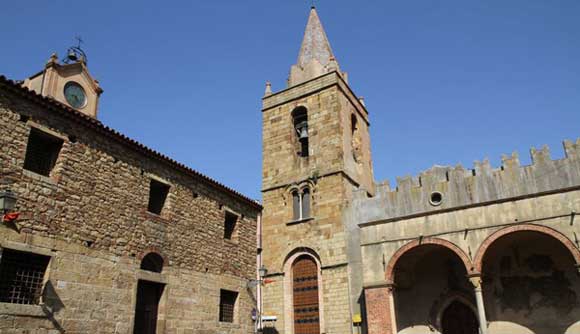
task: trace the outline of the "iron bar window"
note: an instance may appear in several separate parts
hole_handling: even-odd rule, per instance
[[[39,304],[45,272],[51,257],[7,249],[3,249],[1,254],[0,263],[0,302],[20,304]]]

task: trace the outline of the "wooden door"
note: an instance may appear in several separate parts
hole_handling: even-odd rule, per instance
[[[320,334],[319,304],[318,277],[318,270],[315,260],[308,256],[302,256],[297,259],[293,266],[293,297],[294,319],[294,334]]]
[[[158,309],[159,303],[164,286],[162,284],[145,281],[138,281],[137,298],[134,329],[134,334],[155,334],[157,325]]]
[[[458,301],[453,301],[444,312],[442,318],[442,330],[443,334],[479,334],[479,327],[477,318],[472,310],[466,305]]]

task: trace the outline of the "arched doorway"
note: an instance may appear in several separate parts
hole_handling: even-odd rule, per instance
[[[477,317],[476,316],[470,307],[458,300],[453,300],[443,312],[441,319],[441,324],[442,334],[478,334],[479,329]]]
[[[386,278],[391,278],[394,285],[394,304],[397,332],[401,334],[423,332],[442,331],[438,316],[442,307],[448,307],[445,301],[449,295],[473,296],[473,287],[467,277],[468,270],[472,268],[470,261],[462,250],[448,241],[437,239],[426,240],[422,243],[416,242],[405,245],[394,255],[389,263]],[[454,314],[449,312],[448,317]],[[476,317],[476,330],[478,323]]]
[[[294,262],[292,266],[293,311],[294,317],[294,334],[320,334],[319,291],[318,282],[318,267],[316,262],[311,256],[305,255],[300,255]]]
[[[155,334],[157,329],[159,306],[165,285],[160,283],[139,279],[137,285],[137,292],[135,308],[134,334]],[[152,252],[143,257],[139,269],[157,273],[162,273],[164,261],[162,255]]]

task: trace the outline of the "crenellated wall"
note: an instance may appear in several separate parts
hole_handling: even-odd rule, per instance
[[[521,166],[517,152],[502,158],[502,166],[494,169],[487,159],[482,162],[475,162],[474,169],[466,169],[460,165],[453,167],[437,165],[415,177],[408,176],[397,178],[397,185],[393,190],[387,181],[376,185],[376,197],[368,198],[366,193],[360,192],[355,195],[355,205],[365,212],[364,222],[395,219],[418,214],[516,198],[533,194],[548,192],[580,185],[580,138],[575,143],[571,141],[564,141],[565,159],[551,160],[549,147],[545,146],[540,149],[531,148],[532,165]],[[429,201],[433,192],[441,192],[443,201],[437,206]]]

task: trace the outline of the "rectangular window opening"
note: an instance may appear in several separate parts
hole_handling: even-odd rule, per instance
[[[43,286],[44,276],[51,257],[41,255],[17,251],[9,249],[3,249],[1,254],[0,265],[0,302],[19,304],[39,304]]]
[[[226,290],[221,289],[220,292],[219,318],[219,322],[227,322],[234,323],[235,305],[238,294],[237,292]]]
[[[170,186],[161,182],[151,179],[150,186],[149,200],[148,207],[148,211],[155,214],[160,215],[164,206],[167,196],[169,192]]]
[[[226,211],[225,215],[224,230],[224,239],[226,239],[230,240],[234,238],[238,217],[238,216],[230,212]]]
[[[29,135],[27,147],[24,164],[24,169],[28,170],[41,175],[49,176],[54,167],[63,144],[63,140],[34,128],[32,128]]]

